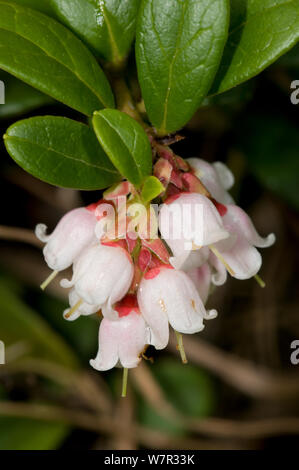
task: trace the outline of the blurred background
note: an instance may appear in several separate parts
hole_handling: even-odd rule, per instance
[[[220,96],[207,99],[182,134],[185,138],[172,147],[182,157],[198,156],[211,162],[221,160],[231,168],[236,178],[233,195],[239,205],[249,212],[260,234],[277,233],[277,244],[262,253],[264,262],[260,273],[267,286],[262,290],[254,280],[242,281],[231,279],[212,294],[208,304],[218,309],[219,318],[207,324],[203,333],[184,338],[185,349],[190,364],[182,366],[173,336],[167,350],[157,353],[148,349],[149,360],[130,372],[127,399],[121,399],[121,369],[98,374],[89,367],[89,359],[96,356],[99,317],[88,317],[69,323],[61,317],[66,304],[65,292],[59,288],[59,277],[43,293],[38,286],[50,274],[33,230],[38,222],[46,223],[51,231],[62,215],[70,209],[99,199],[100,193],[75,191],[52,187],[28,175],[10,159],[1,140],[0,305],[0,338],[6,345],[6,364],[0,366],[0,449],[272,449],[299,446],[299,367],[290,362],[291,342],[299,338],[298,285],[299,183],[299,106],[291,103],[291,82],[299,78],[299,48],[297,47],[256,78]],[[83,117],[1,71],[0,78],[6,86],[6,105],[0,105],[1,136],[17,119],[38,115],[63,115],[79,120]],[[139,97],[134,74],[127,78],[134,94]]]

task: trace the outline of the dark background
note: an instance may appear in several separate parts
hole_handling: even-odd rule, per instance
[[[299,106],[290,103],[291,82],[299,78],[299,51],[297,47],[256,78],[222,95],[209,98],[182,133],[186,138],[172,147],[182,157],[198,156],[212,162],[219,160],[226,162],[237,178],[232,193],[238,204],[248,211],[261,235],[276,232],[278,243],[263,252],[262,278],[266,281],[266,288],[262,290],[254,280],[240,281],[229,279],[226,285],[217,289],[209,299],[209,304],[218,309],[219,317],[206,325],[204,332],[184,339],[189,365],[181,365],[173,337],[168,349],[163,352],[148,351],[155,363],[144,362],[128,375],[130,381],[127,399],[120,399],[121,371],[117,369],[106,373],[95,373],[87,364],[97,351],[98,318],[87,317],[70,324],[62,319],[62,312],[66,305],[65,294],[56,279],[44,293],[39,290],[39,284],[50,274],[43,260],[39,245],[32,232],[37,223],[44,222],[52,230],[61,216],[70,209],[99,199],[99,193],[67,190],[52,187],[28,175],[11,160],[1,141],[0,305],[0,340],[5,340],[7,365],[0,367],[0,449],[156,449],[268,449],[297,447],[299,440],[299,365],[292,365],[290,359],[292,340],[299,339],[298,284],[299,183],[298,178],[299,133]],[[6,105],[0,105],[1,134],[18,119],[35,115],[62,115],[82,120],[80,115],[36,92],[5,74],[0,74],[6,85]]]

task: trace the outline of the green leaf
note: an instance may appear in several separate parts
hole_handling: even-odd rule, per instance
[[[119,64],[127,55],[130,49],[135,33],[136,19],[140,0],[74,0],[70,1],[60,0],[14,0],[15,3],[26,5],[43,12],[58,20],[79,36],[94,53],[105,60]]]
[[[69,106],[89,116],[96,109],[114,106],[114,100],[110,86],[106,77],[93,56],[78,38],[66,28],[51,18],[29,8],[0,0],[0,68],[14,75],[34,87]]]
[[[185,125],[197,109],[208,92],[217,70],[227,36],[228,24],[228,0],[143,0],[137,25],[136,44],[136,51],[138,74],[147,113],[152,123],[161,135],[176,131]]]
[[[37,421],[29,419],[13,418],[0,417],[0,450],[53,450],[57,449],[65,438],[69,431],[69,428],[63,424]]]
[[[51,103],[54,102],[51,98],[12,76],[6,72],[0,71],[0,80],[2,80],[5,85],[5,104],[0,104],[0,118],[9,118],[19,114],[23,114],[32,110]]]
[[[140,124],[126,114],[120,111],[107,109],[94,113],[93,122],[94,129],[100,143],[107,154],[119,172],[135,185],[140,185],[146,177],[150,175],[152,167],[152,156],[151,147],[147,135]]]
[[[95,0],[75,0],[68,2],[61,0],[53,0],[53,7],[57,16],[64,24],[77,33],[80,38],[98,55],[106,60],[119,64],[127,55],[130,49],[135,33],[136,20],[138,8],[140,0],[105,0],[101,1]]]
[[[78,366],[77,358],[67,344],[47,324],[39,315],[23,302],[11,289],[8,283],[2,278],[0,281],[0,316],[1,332],[0,330],[1,339],[5,344],[6,349],[11,345],[18,343],[23,344],[26,355],[35,356],[55,361],[62,365],[73,368]]]
[[[251,139],[242,139],[239,144],[248,159],[248,165],[250,170],[255,175],[262,185],[275,193],[296,208],[299,209],[298,174],[298,158],[299,140],[298,129],[294,124],[283,119],[279,116],[267,115],[251,116],[242,124],[242,134],[253,136]]]
[[[145,181],[141,193],[141,197],[143,201],[145,204],[156,198],[160,194],[165,191],[165,189],[163,185],[160,181],[159,179],[154,176],[149,176]]]
[[[11,0],[13,1],[9,3],[14,3],[22,6],[29,7],[33,9],[37,10],[47,15],[51,16],[53,12],[52,1],[53,0]]]
[[[14,160],[29,173],[38,178],[51,184],[68,188],[88,190],[102,189],[120,180],[120,176],[117,172],[100,146],[92,129],[81,123],[66,118],[50,116],[35,117],[17,122],[10,127],[4,137],[6,149]]]
[[[231,0],[231,18],[229,35],[219,70],[212,89],[212,93],[225,91],[251,78],[259,73],[292,47],[299,39],[299,0]]]

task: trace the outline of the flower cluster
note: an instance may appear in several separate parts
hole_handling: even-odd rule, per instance
[[[73,274],[71,280],[63,279],[60,284],[69,290],[69,307],[63,314],[65,319],[74,320],[81,316],[98,313],[101,318],[99,333],[99,348],[96,358],[90,361],[92,367],[102,372],[119,365],[126,369],[137,367],[149,344],[160,350],[167,346],[169,338],[169,325],[175,330],[182,359],[186,362],[181,335],[199,332],[204,328],[204,322],[217,316],[216,310],[207,310],[205,305],[212,288],[226,283],[227,273],[240,280],[255,277],[262,284],[258,275],[262,262],[261,256],[257,249],[272,245],[276,239],[272,233],[266,239],[259,236],[249,216],[235,204],[228,191],[234,183],[233,175],[223,163],[217,162],[212,165],[200,159],[192,158],[186,161],[177,156],[167,147],[156,145],[155,151],[158,157],[154,166],[154,174],[161,182],[166,190],[159,196],[163,202],[158,214],[146,207],[147,220],[140,222],[143,227],[154,218],[159,231],[156,236],[147,236],[129,230],[130,208],[137,201],[142,202],[137,190],[126,181],[104,194],[106,199],[85,208],[78,208],[66,214],[60,221],[51,235],[46,235],[46,226],[40,223],[36,228],[36,236],[46,244],[43,251],[46,262],[53,272],[41,287],[45,288],[58,272],[72,266]],[[124,237],[110,236],[111,216],[105,218],[108,211],[98,210],[103,204],[119,216],[118,225],[125,223]],[[177,211],[187,207],[181,224],[177,222]],[[120,197],[125,197],[126,209],[117,203]]]

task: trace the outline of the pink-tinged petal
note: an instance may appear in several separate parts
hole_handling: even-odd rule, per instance
[[[81,314],[78,310],[75,312],[70,316],[68,316],[70,309],[71,308],[68,308],[63,311],[63,318],[68,321],[74,321],[80,318]]]
[[[159,225],[162,238],[166,241],[172,251],[174,256],[178,256],[182,255],[184,250],[194,248],[194,244],[199,247],[212,244],[229,236],[228,232],[224,228],[222,219],[214,204],[209,199],[202,195],[195,193],[182,193],[169,204],[164,204],[160,210],[159,219]]]
[[[98,370],[107,370],[117,365],[127,368],[133,368],[137,366],[140,361],[143,352],[147,344],[148,336],[148,328],[140,312],[133,309],[128,314],[121,316],[115,321],[111,321],[105,317],[101,322],[99,334],[99,350],[96,359],[90,362],[93,367]]]
[[[226,214],[223,218],[224,223],[227,229],[232,233],[236,232],[246,238],[248,242],[257,247],[263,248],[268,247],[274,244],[275,240],[275,235],[272,233],[264,238],[259,235],[256,230],[249,216],[239,207],[235,205],[228,205]]]
[[[212,273],[211,278],[212,283],[217,286],[223,285],[226,282],[227,278],[227,272],[226,268],[222,262],[211,252],[210,253],[209,258],[209,262],[212,267],[214,272]]]
[[[43,251],[46,262],[51,269],[60,271],[70,266],[83,250],[87,246],[95,239],[95,233],[96,219],[93,212],[83,208],[77,208],[67,213],[59,222],[52,234],[48,236],[45,235],[45,225],[39,224],[36,229],[36,236],[47,243]]]
[[[137,366],[140,361],[141,357],[147,343],[148,338],[146,325],[144,320],[140,313],[132,311],[129,315],[120,319],[122,331],[122,333],[119,344],[119,355],[120,361],[123,367],[128,368],[132,368]]]
[[[219,167],[218,162],[216,163],[216,167],[205,161],[197,158],[191,158],[186,160],[189,163],[195,174],[198,177],[216,200],[224,204],[233,202],[232,198],[226,190],[227,180],[225,180],[223,185],[222,177],[224,180],[223,171],[220,177],[219,171]]]
[[[142,280],[138,294],[138,301],[141,312],[154,334],[157,336],[164,334],[164,341],[163,346],[165,347],[167,343],[166,331],[167,318],[173,328],[182,333],[194,333],[203,330],[203,316],[206,315],[206,311],[194,285],[185,273],[181,271],[171,270],[165,268],[161,268],[159,273],[154,277]]]
[[[213,163],[213,167],[214,167],[217,173],[222,186],[225,190],[228,190],[232,188],[235,182],[235,179],[233,174],[231,171],[223,162],[218,161]]]
[[[70,308],[66,309],[63,313],[64,318],[69,321],[73,321],[80,317],[81,315],[85,316],[93,314],[100,310],[100,306],[98,305],[92,305],[85,302],[81,302],[77,309],[69,316],[68,313],[69,315]],[[71,308],[73,308],[81,300],[74,288],[72,289],[69,294],[69,303]]]
[[[112,304],[118,301],[125,295],[129,288],[133,279],[134,269],[132,261],[128,253],[122,248],[102,245],[97,243],[84,251],[74,264],[73,269],[73,276],[71,281],[63,280],[61,282],[62,287],[74,287],[79,297],[89,304],[102,306],[109,300]]]
[[[119,317],[117,312],[115,310],[112,303],[110,297],[107,302],[103,305],[101,309],[102,311],[103,317],[111,321],[118,321]]]
[[[94,360],[90,360],[90,365],[95,369],[101,371],[105,371],[115,367],[118,361],[119,357],[118,351],[119,339],[120,335],[118,322],[112,322],[104,318],[101,323],[99,331],[99,349],[96,357]]]
[[[139,287],[138,294],[138,302],[141,313],[151,331],[151,336],[150,343],[157,349],[163,349],[167,346],[169,339],[169,326],[167,313],[165,312],[163,304],[160,298],[157,297],[157,292],[154,285],[149,281],[143,279]]]
[[[84,249],[81,253],[75,260],[73,264],[73,274],[71,280],[63,279],[60,281],[60,285],[64,288],[69,288],[74,287],[75,283],[88,271],[96,252],[99,257],[98,251],[104,247],[97,241]]]
[[[46,243],[49,241],[50,237],[50,235],[46,235],[47,230],[47,226],[44,224],[40,223],[39,225],[38,223],[35,229],[35,234],[38,239],[44,243]]]
[[[208,263],[206,263],[199,268],[196,268],[186,272],[186,273],[190,278],[197,289],[200,297],[203,303],[205,304],[208,298],[210,290],[211,282],[211,269]]]
[[[233,271],[233,277],[241,280],[250,278],[257,274],[261,267],[262,263],[262,259],[260,254],[255,247],[252,246],[246,239],[241,236],[239,236],[233,247],[227,251],[220,249],[216,243],[215,247],[216,247],[227,264]]]
[[[170,258],[170,264],[176,269],[180,269],[184,271],[188,271],[199,267],[203,265],[207,260],[209,256],[209,249],[204,247],[200,249],[191,250],[193,251],[184,250],[183,254],[179,256]]]
[[[134,272],[133,264],[127,252],[123,249],[119,247],[101,246],[103,247],[92,247],[87,255],[85,252],[82,256],[88,256],[90,262],[87,269],[80,273],[73,273],[76,279],[75,284],[75,288],[79,296],[86,302],[91,304],[104,305],[110,299],[111,304],[115,303],[125,295],[131,284]]]

